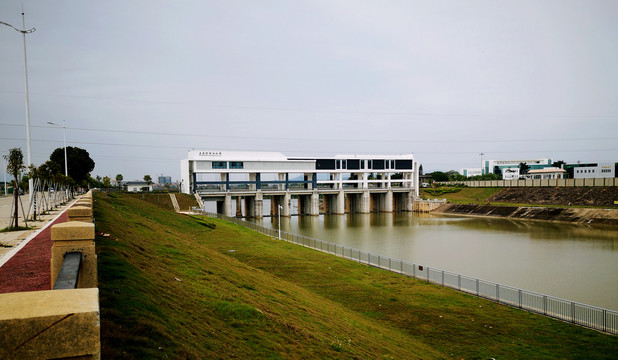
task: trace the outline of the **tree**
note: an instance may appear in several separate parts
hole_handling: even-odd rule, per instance
[[[83,184],[84,181],[88,179],[90,172],[95,168],[95,162],[90,157],[89,153],[84,149],[68,146],[66,151],[67,155],[68,175],[78,184]],[[58,148],[54,150],[50,156],[50,160],[59,165],[61,174],[65,174],[64,159],[64,148]]]
[[[563,165],[567,164],[564,161],[560,160],[561,161],[556,161],[552,163],[552,167],[561,168],[563,168]]]
[[[423,175],[423,168],[422,163],[419,167],[418,172],[419,170],[419,175]]]
[[[433,180],[433,181],[440,182],[444,181],[448,181],[449,179],[448,175],[446,173],[439,171],[435,171],[430,174]]]
[[[20,148],[13,148],[9,150],[9,155],[3,155],[4,159],[7,160],[7,166],[6,171],[13,176],[14,180],[14,188],[13,192],[14,200],[14,228],[17,229],[18,227],[18,203],[19,189],[18,187],[19,177],[25,168],[23,161],[23,154]],[[11,228],[11,224],[9,224],[9,228]]]
[[[107,176],[104,176],[102,180],[103,185],[107,190],[108,193],[110,188],[111,183],[111,179]]]
[[[522,175],[527,174],[527,173],[530,168],[531,167],[524,162],[522,162],[519,164],[520,174]]]
[[[149,187],[152,183],[152,179],[150,175],[144,175],[144,180],[147,184]]]
[[[122,184],[121,183],[123,179],[123,175],[121,174],[117,174],[115,178],[117,183],[117,185],[119,188],[120,189],[122,188]]]

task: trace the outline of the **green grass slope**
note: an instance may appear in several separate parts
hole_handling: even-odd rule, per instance
[[[451,203],[458,204],[486,204],[489,198],[503,190],[505,188],[481,188],[464,187],[460,188],[443,188],[446,189],[453,190],[456,192],[448,192],[432,194],[431,192],[442,189],[442,188],[431,189],[420,189],[419,194],[423,199],[444,198]]]
[[[97,236],[101,317],[102,358],[226,358],[279,359],[342,358],[347,359],[485,358],[613,358],[618,351],[618,338],[539,316],[405,277],[276,240],[223,221],[179,215],[128,196],[109,197],[104,194],[96,194],[95,213],[97,231],[109,233],[109,237]]]

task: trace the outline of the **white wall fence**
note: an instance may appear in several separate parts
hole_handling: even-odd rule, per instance
[[[508,180],[494,180],[472,181],[458,181],[436,182],[443,185],[451,185],[462,184],[469,187],[597,187],[618,186],[618,178],[587,178],[585,179],[542,179]]]
[[[263,226],[237,218],[233,218],[218,214],[205,212],[197,207],[192,210],[208,216],[226,220],[276,238],[355,261],[447,287],[504,304],[612,334],[618,334],[618,311],[601,308],[551,296],[520,289],[425,266],[387,257],[340,245],[300,235],[285,232]]]

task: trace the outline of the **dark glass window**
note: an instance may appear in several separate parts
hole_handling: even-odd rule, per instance
[[[376,170],[381,170],[385,169],[385,160],[381,159],[379,160],[373,160],[372,163],[373,167],[372,168]]]
[[[229,168],[232,169],[243,169],[243,162],[230,162],[229,164]]]
[[[409,170],[413,169],[413,161],[411,160],[396,160],[395,163],[395,167],[396,169]]]
[[[226,169],[227,167],[227,162],[215,161],[213,161],[212,164],[212,168],[215,169]]]
[[[321,170],[334,170],[335,168],[335,160],[333,159],[317,159],[316,162],[316,169]]]
[[[347,169],[353,170],[357,170],[360,169],[360,161],[356,159],[348,159],[347,162]]]

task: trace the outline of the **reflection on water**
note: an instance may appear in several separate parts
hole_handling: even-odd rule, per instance
[[[618,310],[618,228],[531,221],[515,221],[503,219],[469,218],[405,213],[381,213],[311,216],[281,218],[281,230],[300,234],[390,257],[542,293],[597,306]],[[277,228],[277,217],[261,219],[263,225]]]

